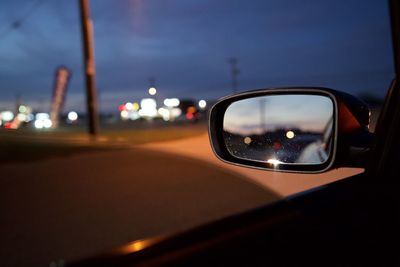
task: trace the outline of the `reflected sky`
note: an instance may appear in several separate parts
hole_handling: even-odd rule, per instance
[[[296,128],[303,131],[322,132],[326,125],[333,115],[333,103],[331,99],[325,96],[301,95],[276,95],[274,96],[267,96],[251,98],[238,101],[231,104],[226,111],[224,119],[224,130],[233,133],[245,135],[256,134],[260,134],[266,131],[272,131],[278,129],[292,129]]]

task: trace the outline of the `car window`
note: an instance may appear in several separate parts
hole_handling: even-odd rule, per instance
[[[116,1],[98,0],[90,2],[90,16],[93,22],[97,103],[99,128],[96,136],[89,135],[80,10],[79,1],[19,1],[3,0],[0,5],[3,14],[0,18],[0,139],[1,237],[0,257],[6,266],[55,266],[69,260],[95,254],[133,240],[174,233],[279,200],[296,193],[359,173],[364,170],[344,168],[321,174],[284,174],[237,167],[219,161],[212,153],[207,134],[207,117],[209,109],[220,97],[253,89],[295,86],[313,86],[334,88],[360,97],[372,108],[370,131],[374,131],[382,102],[394,73],[393,67],[388,6],[385,1],[265,1],[223,0],[219,1],[145,0]]]

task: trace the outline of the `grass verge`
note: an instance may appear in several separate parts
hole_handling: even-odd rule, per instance
[[[26,162],[57,157],[63,157],[89,152],[100,152],[118,149],[125,149],[132,145],[137,145],[154,142],[162,142],[197,136],[207,133],[205,124],[195,124],[197,125],[174,126],[154,128],[138,129],[110,130],[101,131],[98,138],[93,139],[81,130],[73,131],[45,131],[41,132],[30,130],[0,130],[0,164],[15,162]]]

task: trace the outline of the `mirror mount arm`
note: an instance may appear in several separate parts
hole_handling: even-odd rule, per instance
[[[336,167],[348,167],[365,168],[369,157],[374,138],[374,134],[369,131],[370,115],[370,111],[368,105],[359,99],[346,93],[340,92],[336,92],[336,94],[338,105],[338,135],[337,154],[334,165]]]
[[[374,134],[366,130],[360,130],[346,136],[345,139],[347,151],[341,151],[342,157],[339,157],[335,165],[342,167],[365,168],[369,158],[374,138]]]

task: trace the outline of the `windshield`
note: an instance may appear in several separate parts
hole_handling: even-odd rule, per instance
[[[176,233],[266,204],[274,202],[296,193],[362,172],[362,169],[340,169],[326,173],[309,175],[276,173],[238,167],[221,162],[212,153],[207,134],[207,113],[219,97],[252,89],[301,86],[329,87],[358,96],[369,104],[372,110],[371,132],[373,131],[383,98],[393,76],[392,54],[388,6],[385,1],[315,1],[223,0],[217,1],[157,0],[91,1],[89,7],[91,23],[82,23],[80,1],[19,0],[3,0],[0,5],[2,12],[0,19],[0,136],[1,240],[0,257],[4,266],[51,266],[99,253],[134,240]],[[85,43],[84,32],[89,36]]]

